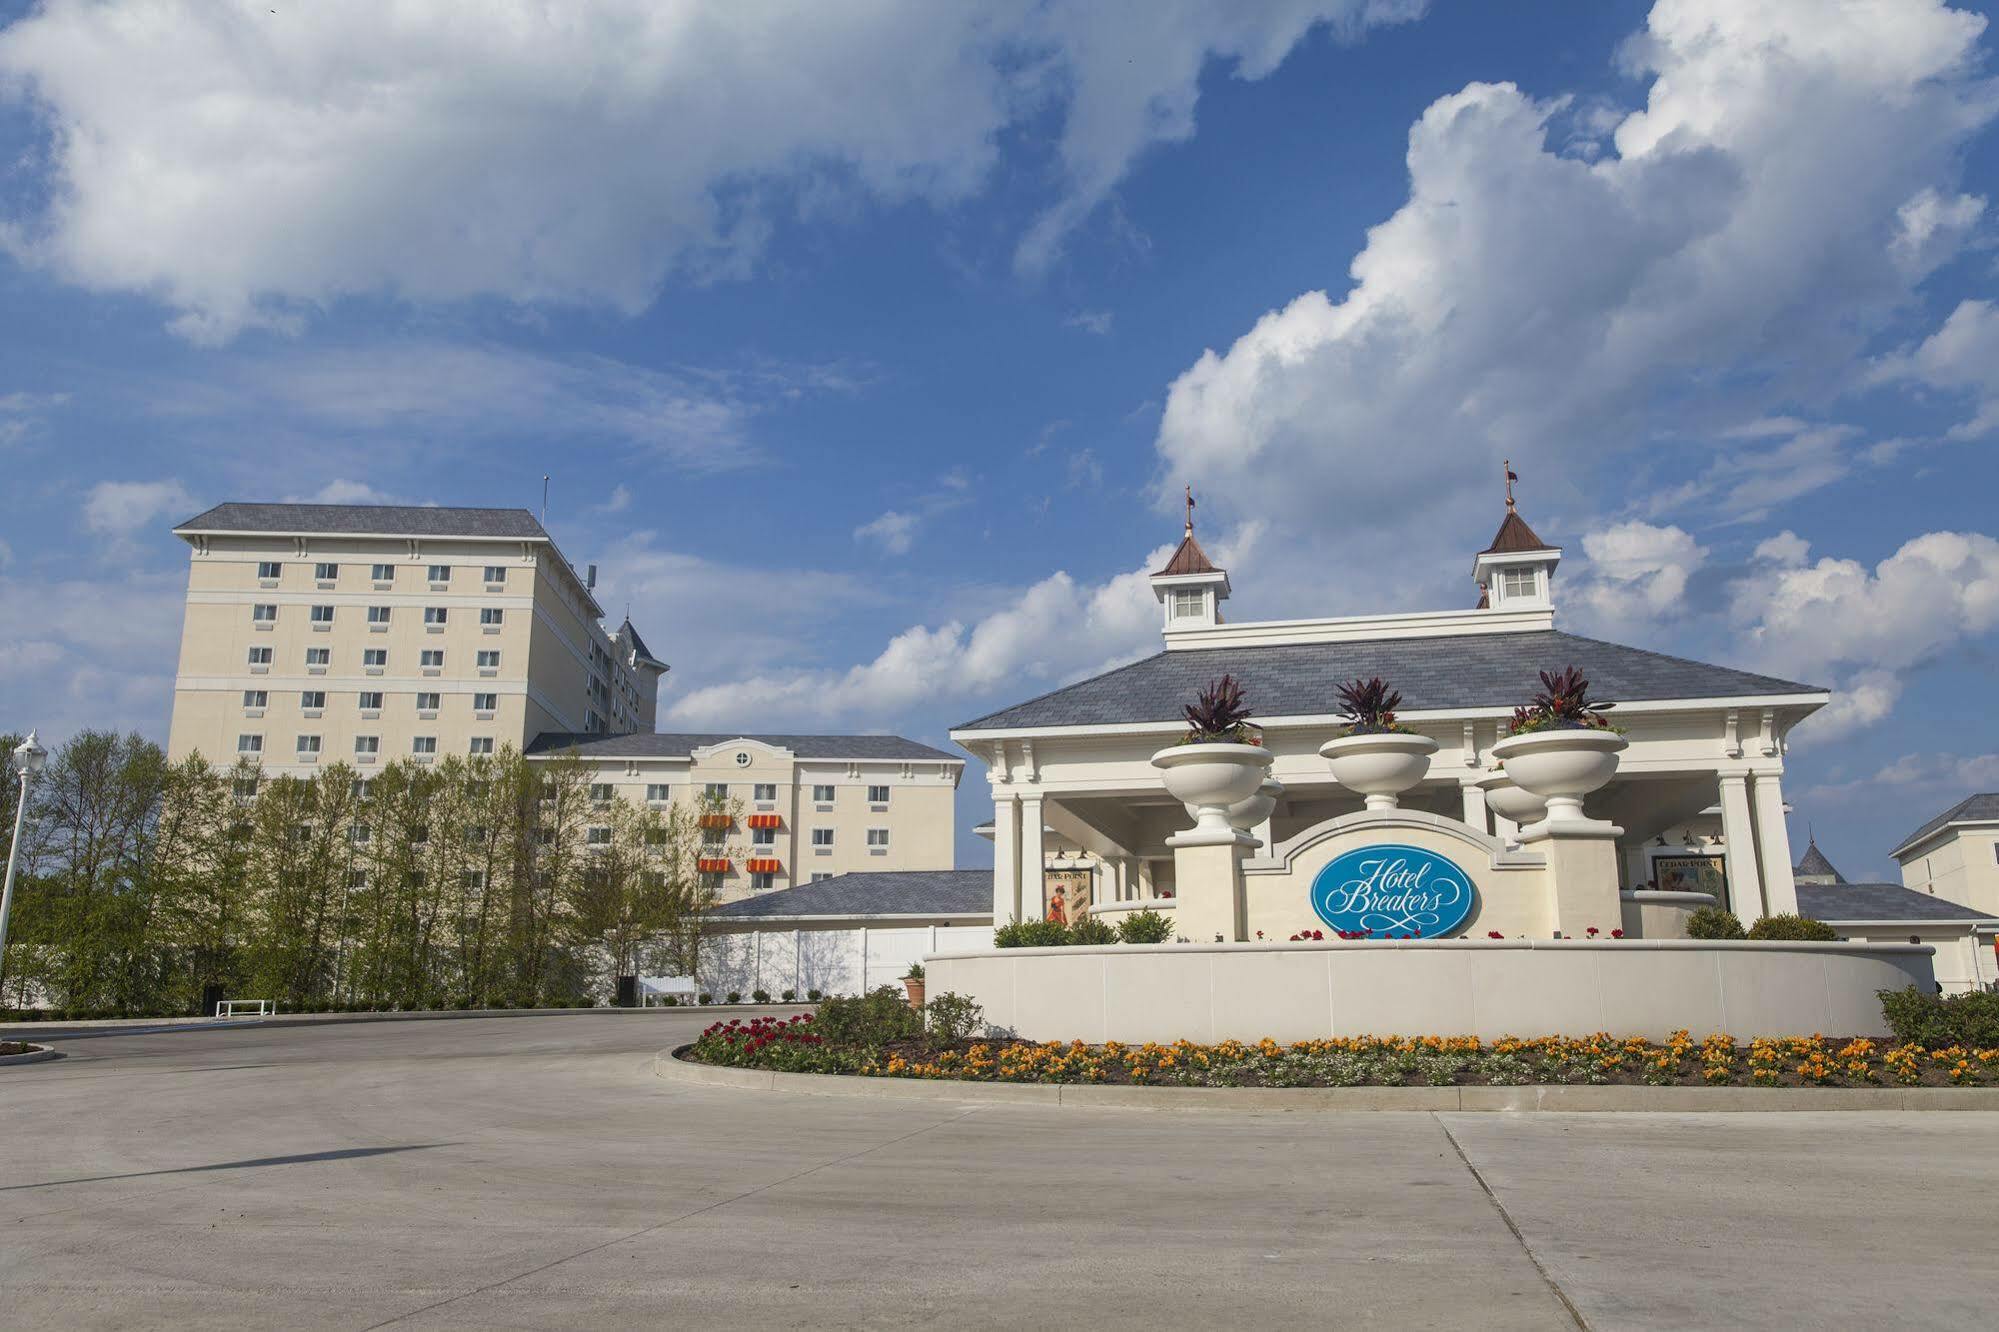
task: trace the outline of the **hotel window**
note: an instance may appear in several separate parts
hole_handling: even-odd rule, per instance
[[[276,581],[281,575],[282,563],[277,561],[259,561],[257,568],[257,575],[260,580],[269,581]]]
[[[372,735],[364,735],[355,737],[354,749],[357,756],[373,756],[379,754],[379,737]]]
[[[834,830],[830,828],[814,828],[811,835],[811,844],[815,850],[830,850],[834,843]]]
[[[833,803],[835,787],[829,784],[817,784],[812,787],[812,799],[816,804],[829,805]]]
[[[249,665],[268,667],[273,661],[273,648],[266,646],[248,648],[247,660]]]
[[[428,825],[417,825],[411,829],[409,841],[411,845],[418,846],[428,845]]]
[[[428,581],[433,584],[448,583],[450,578],[451,570],[449,565],[431,565],[428,569]]]
[[[445,651],[441,649],[422,649],[420,655],[420,667],[427,670],[434,670],[441,669],[445,662]]]
[[[586,844],[593,846],[608,846],[611,841],[611,829],[607,826],[590,826],[586,832]]]
[[[391,607],[383,605],[368,606],[367,620],[370,625],[387,625],[391,618]]]
[[[885,807],[889,801],[889,787],[885,785],[870,785],[867,789],[867,797],[869,805]]]
[[[365,667],[374,668],[383,668],[387,665],[388,654],[386,649],[364,649],[363,654],[363,663]]]
[[[835,877],[831,872],[813,872],[810,876],[810,882],[817,882]]]
[[[350,889],[357,890],[363,890],[367,887],[368,879],[368,872],[364,869],[354,869],[349,871],[347,878]]]
[[[255,604],[253,608],[253,623],[274,623],[277,618],[277,606],[273,604]]]
[[[646,799],[648,803],[666,803],[670,797],[669,786],[665,784],[648,784],[646,788]]]
[[[379,691],[363,691],[358,694],[358,701],[360,709],[364,711],[379,711],[383,705],[383,693]]]
[[[379,563],[372,566],[372,581],[379,583],[392,583],[394,579],[395,566],[391,564]]]
[[[768,827],[760,827],[752,830],[752,842],[753,846],[770,847],[775,845],[776,830]]]
[[[463,840],[465,845],[476,847],[484,844],[488,836],[488,828],[483,825],[470,825],[463,830]]]
[[[487,566],[484,571],[484,581],[488,584],[505,584],[507,577],[507,569],[503,566]]]
[[[718,828],[703,828],[701,832],[701,842],[704,848],[718,848],[722,846],[725,840],[726,830]]]
[[[412,753],[416,755],[434,755],[437,751],[437,740],[435,736],[419,736],[412,739]]]
[[[501,662],[501,653],[497,650],[481,650],[477,652],[476,664],[479,669],[486,670],[499,669]]]
[[[1172,593],[1172,614],[1174,619],[1194,619],[1203,618],[1205,613],[1205,595],[1202,591],[1193,589],[1175,589]]]
[[[365,801],[371,797],[371,779],[363,778],[355,778],[351,785],[350,791],[352,798],[359,801]]]
[[[318,755],[321,751],[321,736],[314,734],[310,735],[302,734],[297,737],[296,752],[301,755]]]
[[[310,622],[316,625],[330,625],[334,619],[334,607],[330,605],[313,605],[310,609]]]
[[[330,663],[330,648],[318,647],[306,649],[305,658],[307,667],[327,667]]]
[[[709,782],[704,787],[704,797],[713,800],[726,799],[729,789],[726,783],[719,783]]]
[[[354,844],[363,845],[369,843],[372,833],[371,826],[363,823],[356,823],[350,826],[350,839]]]
[[[255,777],[249,777],[234,781],[234,795],[240,801],[247,801],[252,800],[257,796],[259,783]]]
[[[243,694],[243,708],[261,709],[267,706],[268,698],[267,690],[245,690]]]
[[[260,754],[263,749],[263,737],[259,734],[243,734],[238,737],[238,754]]]
[[[481,608],[480,621],[483,626],[494,627],[500,626],[503,622],[503,609],[494,607]]]
[[[769,872],[756,872],[751,875],[751,890],[758,892],[769,891],[774,885],[774,875]]]
[[[473,705],[475,712],[481,712],[490,713],[496,710],[497,702],[497,693],[474,693],[473,698]]]
[[[309,690],[301,692],[300,699],[301,708],[308,711],[315,711],[324,709],[326,695],[324,691],[317,691]]]
[[[469,753],[474,756],[494,754],[494,737],[487,736],[485,737],[471,737]]]
[[[424,608],[424,623],[429,626],[442,626],[447,623],[448,615],[448,608],[432,606]]]
[[[1517,598],[1530,598],[1538,595],[1538,580],[1536,572],[1531,569],[1510,569],[1502,571],[1502,600]]]
[[[872,855],[885,853],[889,846],[889,828],[869,828],[867,832],[867,845]]]
[[[419,712],[436,712],[440,706],[441,694],[437,692],[420,692],[415,695],[416,706]]]
[[[330,562],[318,562],[315,566],[315,581],[330,582],[337,580],[339,564]]]
[[[759,803],[774,803],[776,799],[776,785],[772,783],[759,783],[753,785],[753,799]]]
[[[614,793],[612,785],[607,783],[597,783],[590,786],[589,793],[592,803],[598,805],[608,805],[613,798]]]

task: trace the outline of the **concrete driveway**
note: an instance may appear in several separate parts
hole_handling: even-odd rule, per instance
[[[67,1060],[0,1070],[0,1322],[12,1327],[622,1327],[667,1325],[1416,1326],[1487,1327],[1990,1326],[1999,1295],[1999,1116],[1973,1113],[1674,1116],[1179,1113],[906,1103],[677,1087],[650,1075],[651,1054],[699,1029],[699,1014],[647,1013],[102,1035],[61,1041]]]

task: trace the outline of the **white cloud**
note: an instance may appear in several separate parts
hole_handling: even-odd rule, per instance
[[[1543,507],[1580,496],[1566,481],[1626,449],[1720,493],[1744,517],[1839,474],[1843,436],[1795,435],[1774,455],[1730,442],[1712,459],[1681,449],[1661,460],[1652,441],[1662,429],[1683,441],[1799,401],[1830,401],[1851,384],[1853,359],[1944,253],[1969,205],[1953,204],[1963,145],[1999,108],[1978,67],[1982,17],[1925,3],[1824,5],[1815,0],[1661,0],[1628,50],[1635,72],[1653,75],[1646,104],[1617,123],[1613,151],[1591,162],[1550,147],[1550,120],[1566,108],[1505,83],[1475,83],[1433,102],[1409,132],[1409,200],[1368,234],[1344,294],[1310,291],[1264,316],[1228,349],[1207,352],[1173,383],[1157,438],[1162,496],[1189,479],[1219,504],[1256,507],[1301,529],[1337,509],[1356,549],[1406,517],[1401,505],[1351,503],[1352,496],[1401,493],[1422,477],[1429,532],[1456,533],[1472,525],[1466,495],[1485,489],[1501,455],[1520,464]]]
[[[629,488],[622,484],[617,484],[609,497],[599,508],[601,513],[612,514],[623,512],[629,508],[632,501],[632,494]]]
[[[161,573],[131,573],[104,580],[66,579],[57,581],[0,575],[0,622],[18,629],[0,648],[0,669],[10,715],[4,725],[15,729],[39,728],[46,739],[59,740],[84,728],[138,729],[155,734],[171,702],[180,635],[185,569]]]
[[[83,511],[86,524],[91,531],[119,542],[129,540],[141,528],[161,518],[179,520],[192,516],[199,507],[182,483],[173,479],[149,482],[99,482],[90,489],[84,502]]]
[[[1603,630],[1652,624],[1680,614],[1689,577],[1705,564],[1709,552],[1682,528],[1629,521],[1586,533],[1581,540],[1586,561],[1583,574],[1563,596],[1584,618]]]
[[[1914,538],[1870,570],[1858,561],[1826,557],[1808,565],[1805,544],[1788,531],[1758,546],[1760,564],[1731,588],[1731,615],[1753,658],[1763,668],[1797,679],[1836,682],[1834,703],[1813,718],[1800,737],[1818,742],[1886,718],[1899,700],[1906,672],[1999,627],[1999,540],[1976,533],[1934,532]]]
[[[921,520],[915,514],[891,510],[854,529],[855,540],[876,543],[885,553],[897,555],[906,554],[910,549]]]
[[[356,293],[435,303],[491,295],[522,303],[579,303],[636,313],[672,278],[699,281],[743,273],[784,215],[832,216],[849,196],[951,207],[985,187],[1004,129],[1056,113],[1057,198],[1020,243],[1021,268],[1043,268],[1147,146],[1189,134],[1203,70],[1214,59],[1245,80],[1266,76],[1309,29],[1324,21],[1341,37],[1414,16],[1422,0],[1280,0],[1244,7],[1161,0],[1137,23],[1127,9],[1072,0],[941,6],[924,0],[665,5],[637,0],[554,7],[526,0],[353,1],[272,9],[260,0],[53,0],[0,31],[0,77],[33,98],[51,127],[46,210],[5,223],[0,243],[91,288],[152,293],[179,312],[173,326],[194,340],[221,341],[247,325],[295,329],[316,309]]]
[[[308,494],[288,496],[287,502],[331,504],[389,504],[403,501],[365,482],[344,478],[337,478],[327,482]]]
[[[1093,310],[1079,310],[1063,320],[1065,326],[1079,329],[1097,336],[1107,336],[1112,330],[1115,316],[1111,311]]]
[[[67,402],[69,395],[65,393],[40,393],[16,391],[0,395],[0,447],[18,444],[41,426],[47,413]]]
[[[937,625],[916,625],[894,636],[874,658],[847,669],[771,671],[715,683],[682,696],[669,710],[674,723],[694,727],[726,726],[757,717],[764,724],[856,724],[868,726],[908,726],[913,712],[934,718],[941,727],[966,719],[960,715],[936,715],[939,709],[969,710],[980,700],[1004,703],[1135,658],[1159,646],[1159,610],[1148,579],[1172,553],[1168,544],[1151,552],[1139,566],[1092,585],[1059,570],[1020,590],[976,620],[952,619]],[[1219,563],[1237,568],[1248,562],[1261,529],[1251,524],[1210,549]]]
[[[1967,300],[1960,303],[1940,327],[1912,351],[1884,358],[1873,376],[1876,382],[1899,380],[1917,382],[1938,389],[1966,394],[1974,401],[1974,416],[1951,428],[1949,436],[1958,439],[1981,438],[1999,429],[1999,309],[1986,300]]]
[[[1889,799],[1911,805],[1926,797],[1954,802],[1966,793],[1999,788],[1999,754],[1962,755],[1938,753],[1911,753],[1900,757],[1861,779],[1813,786],[1794,797],[1801,803],[1874,807]]]

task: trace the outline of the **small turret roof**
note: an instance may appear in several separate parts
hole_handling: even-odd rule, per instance
[[[1848,882],[1816,845],[1815,838],[1811,838],[1802,858],[1794,868],[1794,876],[1827,879],[1834,884],[1844,884]]]
[[[1210,560],[1189,530],[1173,555],[1156,576],[1178,576],[1217,573],[1221,572]]]
[[[1483,554],[1501,554],[1554,549],[1541,539],[1515,510],[1510,507],[1493,540]]]

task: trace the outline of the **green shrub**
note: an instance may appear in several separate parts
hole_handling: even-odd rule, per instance
[[[1015,920],[995,930],[995,946],[999,948],[1028,947],[1051,947],[1064,946],[1071,942],[1067,928],[1062,923],[1050,920],[1019,921]]]
[[[907,980],[920,981],[924,980],[924,969],[921,963],[913,963],[905,973],[903,979]]]
[[[1878,992],[1886,1020],[1898,1041],[1937,1050],[1957,1045],[1975,1048],[1999,1047],[1999,992],[1981,991],[1963,993],[1947,997],[1912,985],[1902,990]]]
[[[727,994],[726,1003],[732,1005],[736,1005],[741,1003],[742,999],[741,993],[732,991]]]
[[[1716,904],[1696,908],[1686,920],[1686,934],[1689,939],[1704,940],[1740,940],[1747,937],[1738,916]]]
[[[1145,908],[1128,914],[1118,927],[1118,935],[1121,942],[1128,944],[1154,944],[1168,942],[1173,938],[1172,923],[1168,918],[1150,908]]]
[[[1118,942],[1118,931],[1107,922],[1094,916],[1086,916],[1069,925],[1067,931],[1067,942],[1072,945],[1085,946],[1111,945]]]
[[[822,991],[817,988],[810,988],[807,992],[807,1001],[811,1003],[819,1003],[823,997]]]
[[[1750,927],[1747,936],[1750,940],[1765,941],[1804,941],[1825,942],[1838,941],[1841,936],[1831,927],[1815,919],[1793,914],[1779,914],[1760,918]]]
[[[702,993],[699,997],[699,1003],[704,1006],[711,1005],[714,1001],[712,994]]]
[[[977,1002],[965,996],[947,992],[930,1000],[924,1007],[931,1040],[948,1045],[963,1040],[983,1025],[983,1008]]]
[[[787,989],[781,991],[781,1001],[787,1004],[795,1002],[797,995],[796,989]]]
[[[759,988],[752,992],[752,1000],[759,1005],[770,1004],[770,996],[769,991]]]
[[[909,1006],[903,993],[893,986],[882,986],[858,998],[832,997],[825,1000],[813,1020],[812,1031],[829,1043],[877,1047],[892,1041],[913,1039],[923,1036],[924,1015]]]

